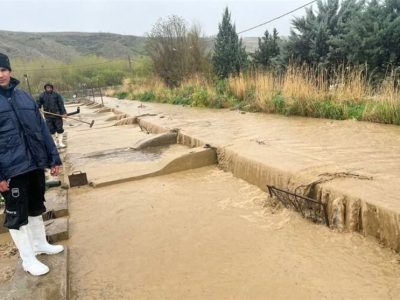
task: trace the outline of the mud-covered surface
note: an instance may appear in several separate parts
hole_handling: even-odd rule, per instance
[[[147,103],[143,105],[136,101],[105,98],[106,105],[132,115],[158,114],[139,118],[140,122],[152,132],[171,129],[180,129],[179,141],[188,145],[199,145],[207,143],[218,148],[218,163],[225,170],[263,189],[268,184],[307,196],[324,203],[327,208],[328,219],[335,228],[348,231],[357,231],[367,236],[372,236],[388,247],[400,252],[400,203],[397,198],[400,192],[400,127],[347,120],[343,121],[294,117],[253,113],[241,113],[237,111],[192,108],[162,104]]]
[[[322,178],[332,178],[325,184],[353,182],[373,183],[377,175],[365,175],[366,170],[359,169],[341,173],[341,164],[329,164],[300,152],[296,155],[279,147],[280,140],[271,140],[273,149],[269,148],[269,142],[256,137],[255,133],[278,135],[276,120],[266,117],[271,124],[268,128],[265,120],[260,121],[261,127],[256,127],[258,115],[250,116],[252,127],[240,120],[245,116],[234,112],[186,109],[175,107],[154,105],[150,112],[158,115],[141,118],[141,122],[151,121],[154,133],[181,127],[183,134],[196,133],[184,143],[197,147],[202,139],[219,146],[219,167],[233,172],[225,172],[216,166],[197,169],[94,189],[89,187],[74,188],[69,191],[70,233],[69,235],[71,299],[395,299],[400,291],[399,255],[379,245],[375,240],[356,233],[342,233],[303,219],[299,214],[279,207],[269,198],[263,183],[268,181],[294,188],[305,179],[314,180],[314,171],[323,174]],[[91,109],[83,107],[81,117],[95,118],[97,126],[92,129],[73,125],[68,132],[68,166],[71,170],[96,168],[95,175],[106,178],[112,175],[114,168],[138,168],[139,164],[127,166],[131,163],[143,163],[143,168],[150,167],[151,161],[132,161],[130,147],[148,134],[138,126],[129,122],[122,126],[110,126],[113,113],[92,114]],[[127,112],[136,115],[146,114],[145,107],[137,107],[135,102],[122,101],[115,104],[122,110],[125,102]],[[167,152],[179,154],[183,146],[160,149],[160,157]],[[315,169],[302,167],[315,161],[322,163]],[[266,170],[261,164],[266,162],[278,168]],[[294,124],[308,121],[287,119]],[[234,176],[246,177],[253,185]],[[253,153],[256,161],[249,159]]]
[[[14,244],[11,240],[8,234],[1,234],[0,237],[0,285],[6,283],[11,279],[15,272],[19,257],[18,252]]]
[[[70,278],[72,299],[395,299],[400,291],[400,273],[399,256],[380,246],[373,240],[364,238],[359,234],[339,233],[307,221],[291,211],[272,208],[268,202],[267,193],[213,166],[190,171],[97,189],[73,189],[70,193]]]

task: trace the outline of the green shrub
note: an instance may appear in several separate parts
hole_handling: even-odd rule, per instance
[[[166,89],[161,89],[159,93],[157,94],[156,95],[156,101],[162,103],[168,103],[172,104],[174,96],[173,95],[172,90],[165,88]]]
[[[345,107],[341,104],[340,103],[329,100],[325,100],[323,101],[318,101],[314,102],[313,106],[309,112],[306,116],[314,117],[319,118],[336,119],[341,120],[345,119]]]
[[[129,94],[127,93],[129,92],[121,91],[120,92],[116,92],[114,96],[119,99],[126,99]]]
[[[216,80],[215,85],[215,89],[217,94],[226,94],[228,89],[227,90],[228,84],[228,80],[224,79],[222,81],[222,79],[220,80]]]
[[[214,108],[218,108],[218,109],[222,108],[226,108],[229,107],[228,102],[228,100],[226,96],[219,94],[215,94],[210,100],[209,107]]]
[[[171,104],[182,105],[191,105],[192,103],[192,99],[190,97],[186,97],[178,95],[178,96],[173,97],[172,100]]]
[[[357,103],[347,102],[346,104],[345,102],[346,108],[346,117],[347,119],[351,119],[362,120],[364,112],[366,107],[366,103]]]
[[[209,96],[207,90],[202,88],[199,88],[195,90],[192,95],[192,106],[203,107],[208,107],[210,102],[209,100]]]
[[[147,102],[155,101],[156,100],[156,96],[153,91],[145,91],[145,92],[138,95],[138,98],[140,101]]]
[[[284,97],[281,95],[277,95],[275,96],[274,96],[272,101],[274,106],[274,111],[281,114],[285,114],[286,112],[286,105]]]

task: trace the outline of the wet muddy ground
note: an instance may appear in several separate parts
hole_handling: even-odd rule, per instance
[[[1,284],[10,280],[14,273],[17,262],[19,257],[16,248],[13,243],[10,237],[6,234],[0,234],[0,284]]]
[[[107,188],[74,190],[70,195],[70,276],[73,299],[91,298],[96,299],[395,299],[400,291],[400,268],[398,255],[357,234],[345,234],[332,231],[325,227],[308,222],[298,215],[287,210],[273,210],[268,206],[266,193],[257,188],[214,167],[200,169],[118,185]]]
[[[363,237],[356,233],[340,233],[323,226],[311,223],[293,212],[273,206],[265,191],[213,166],[96,189],[88,187],[71,189],[69,193],[70,199],[70,278],[72,299],[395,299],[400,291],[400,271],[399,256],[388,249],[382,247],[373,239]],[[135,124],[110,128],[105,120],[111,116],[107,114],[91,115],[99,126],[91,131],[81,126],[70,126],[68,132],[70,167],[74,169],[89,166],[89,161],[80,162],[76,155],[86,155],[98,151],[112,154],[113,149],[128,147],[146,135]],[[252,149],[271,143],[278,145],[280,141],[271,139],[262,144],[259,136],[242,135],[237,131],[237,139],[252,145]],[[193,120],[192,127],[186,119],[189,128],[209,128],[211,123],[218,121],[215,115],[210,123]],[[126,163],[126,154],[123,150],[119,159],[117,154],[111,159],[114,164]],[[289,166],[292,161],[284,161],[294,152],[284,152],[278,162],[285,162],[281,167]],[[97,171],[95,175],[107,177],[110,167]],[[85,114],[94,112],[83,107],[81,117],[85,118]],[[233,112],[217,112],[218,116],[229,115]],[[232,122],[231,132],[238,128]],[[211,131],[204,130],[203,134],[212,135]],[[137,110],[134,101],[130,110]],[[220,133],[216,133],[212,139],[217,140]],[[200,109],[199,116],[208,114]],[[297,166],[295,159],[289,168]],[[182,118],[190,118],[191,111]],[[315,161],[315,157],[309,156],[310,161]],[[251,130],[245,124],[243,130]],[[101,155],[97,162],[102,164]],[[227,126],[220,129],[227,132]],[[225,141],[221,136],[220,143]]]

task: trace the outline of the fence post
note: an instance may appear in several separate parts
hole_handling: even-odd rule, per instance
[[[92,85],[91,89],[92,93],[93,101],[96,102],[95,99],[94,89]]]
[[[32,96],[32,93],[29,81],[28,74],[24,74],[23,76],[24,76],[27,83],[28,89],[31,96]]]

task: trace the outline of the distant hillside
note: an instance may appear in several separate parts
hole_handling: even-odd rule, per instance
[[[114,34],[110,33],[93,33],[71,32],[49,33],[32,33],[22,32],[0,31],[0,52],[7,53],[10,57],[27,59],[38,58],[48,58],[66,62],[72,58],[85,55],[97,55],[109,58],[125,58],[129,55],[132,56],[145,54],[144,46],[145,38],[136,36]],[[253,52],[257,44],[257,38],[244,38],[243,40],[249,52]],[[210,48],[212,47],[212,41],[208,41]]]
[[[56,60],[67,61],[74,57],[91,54],[111,58],[126,57],[129,55],[133,56],[136,54],[144,54],[144,37],[131,36],[105,33],[84,33],[74,32],[52,33],[32,33],[20,32],[0,31],[0,51],[8,54],[13,58],[51,58]]]

